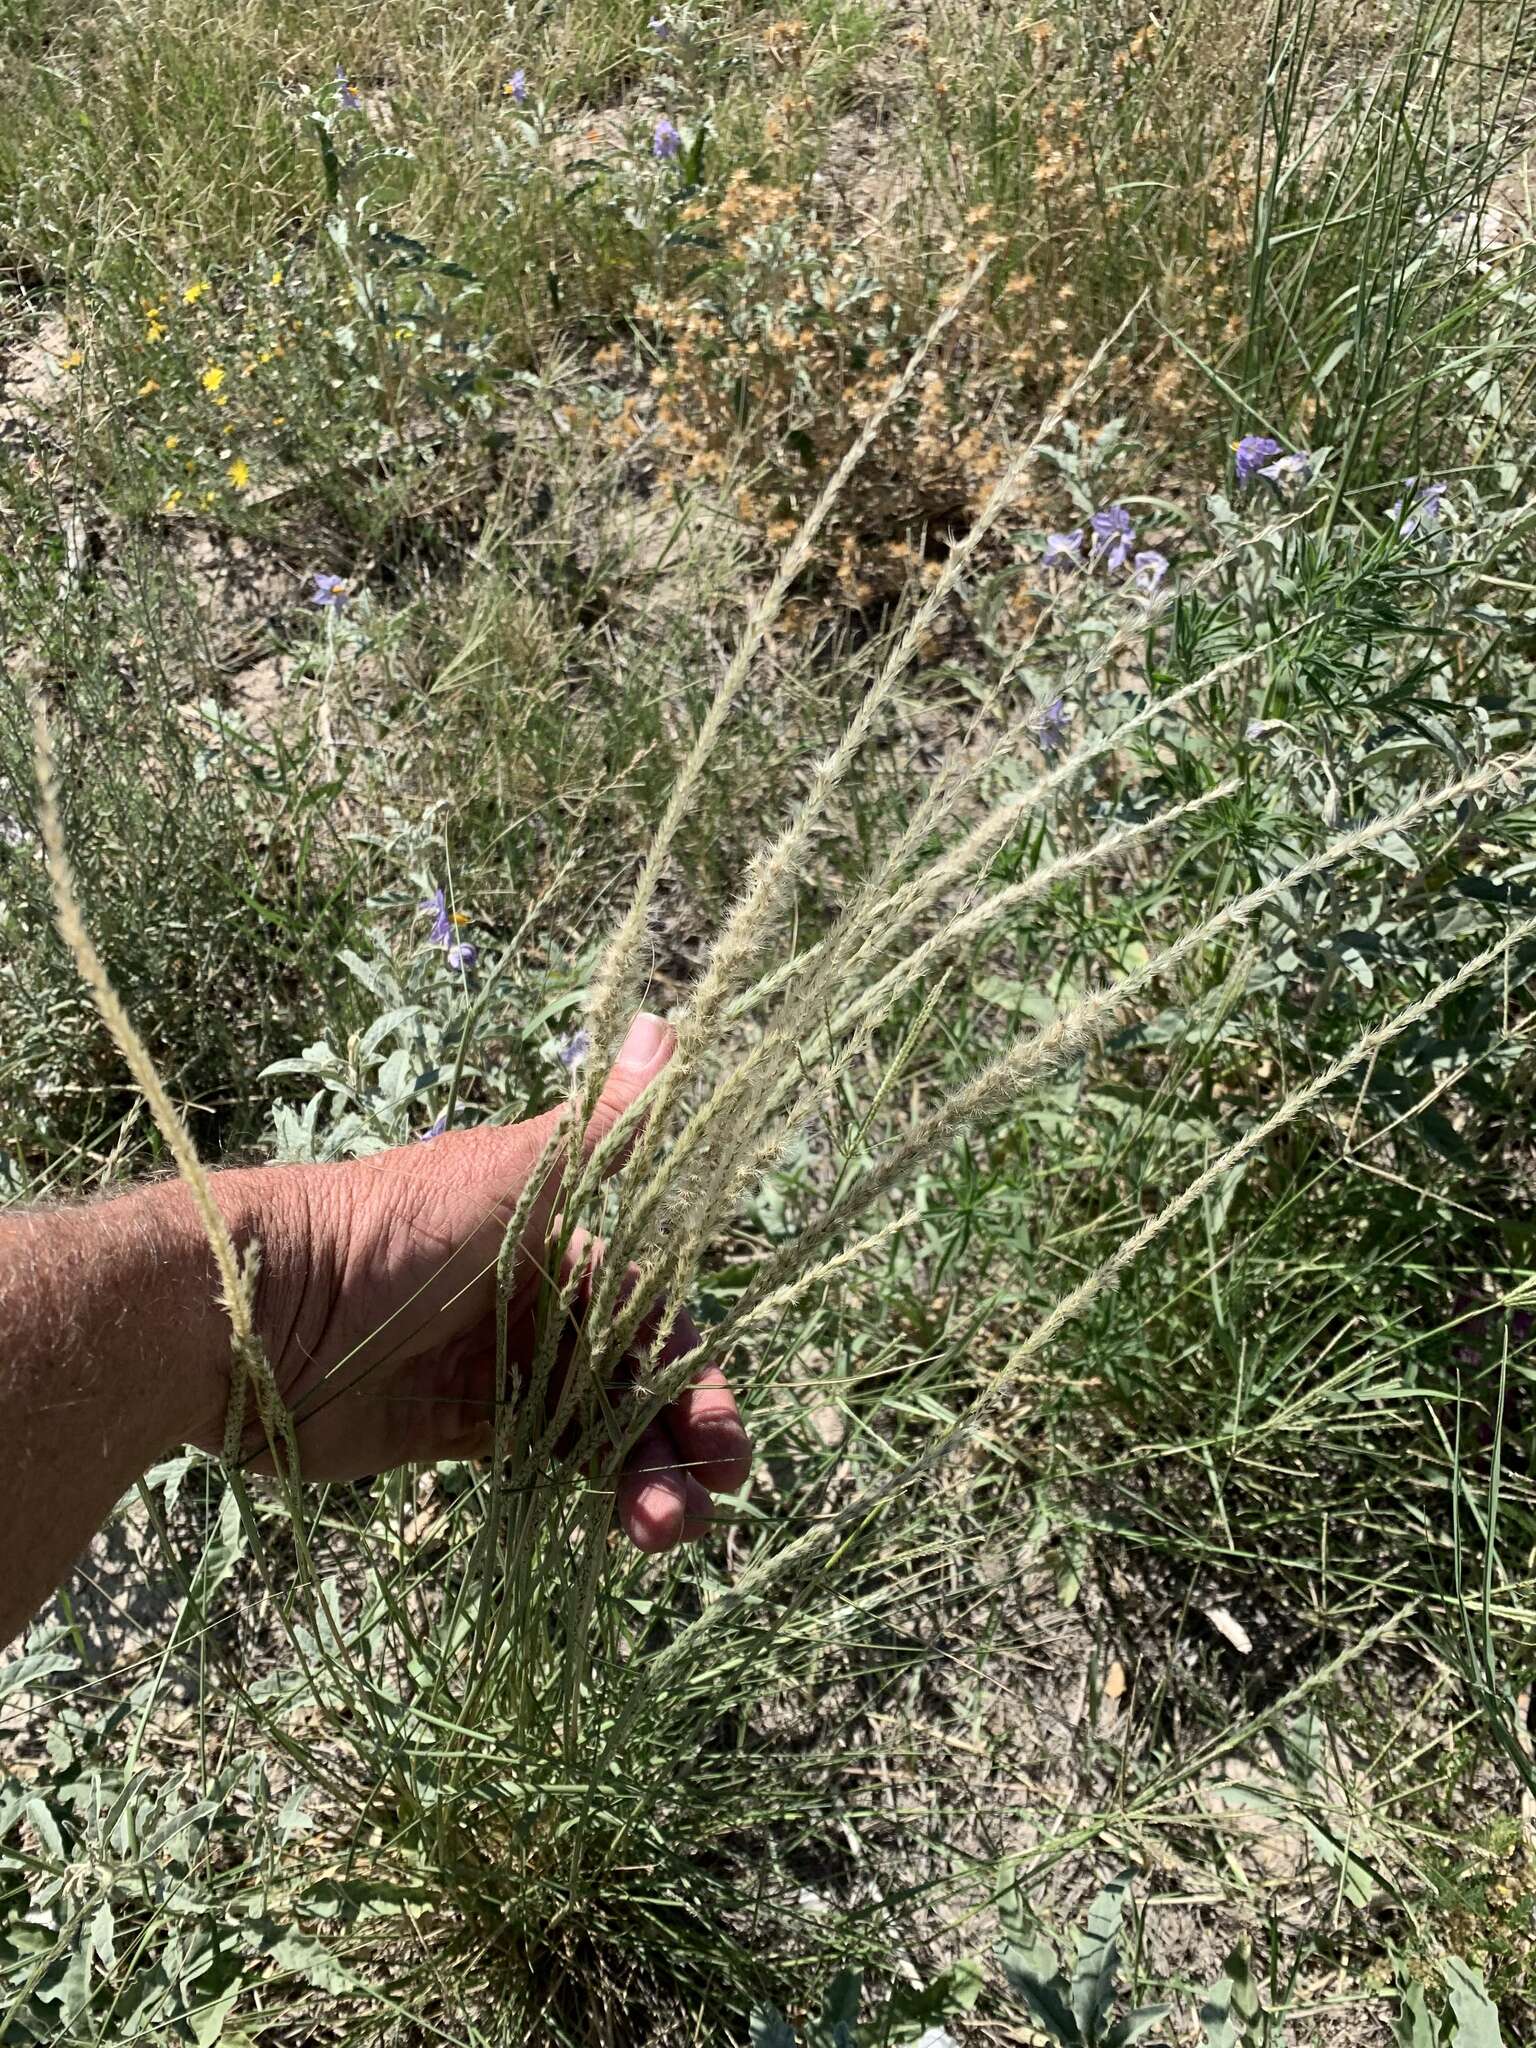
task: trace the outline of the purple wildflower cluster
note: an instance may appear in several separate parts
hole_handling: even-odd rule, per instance
[[[527,74],[525,68],[519,67],[512,72],[503,87],[504,94],[512,99],[516,105],[523,106],[526,102],[528,94]]]
[[[350,82],[344,67],[338,64],[335,73],[335,82],[337,105],[347,111],[359,111],[362,106],[362,99]]]
[[[1149,548],[1136,551],[1136,530],[1125,505],[1115,502],[1093,513],[1087,526],[1048,535],[1041,555],[1043,567],[1080,569],[1101,566],[1118,573],[1130,561],[1132,586],[1149,596],[1156,591],[1169,569],[1168,559],[1158,550]],[[1086,559],[1082,549],[1091,533]]]
[[[445,892],[440,886],[430,897],[421,901],[419,909],[433,913],[433,922],[428,935],[428,943],[445,948],[446,965],[453,971],[467,971],[476,965],[479,950],[471,943],[457,938],[457,928],[469,922],[467,916],[448,908]]]
[[[571,1072],[584,1061],[590,1052],[591,1046],[590,1033],[583,1027],[576,1030],[557,1048],[556,1055],[561,1065]]]
[[[1310,479],[1312,472],[1311,457],[1304,452],[1285,452],[1279,441],[1268,435],[1248,435],[1233,444],[1234,467],[1238,483],[1248,485],[1256,478],[1263,478],[1276,485],[1301,485]]]
[[[656,122],[652,139],[652,155],[659,160],[670,160],[676,158],[681,149],[682,141],[681,133],[669,117],[663,116]]]
[[[1439,526],[1448,492],[1444,483],[1423,483],[1417,476],[1407,480],[1402,495],[1389,509],[1388,517],[1399,525],[1402,534],[1406,539],[1420,532],[1434,532]]]
[[[1067,742],[1071,714],[1062,697],[1058,695],[1043,707],[1036,721],[1033,736],[1037,745],[1048,755],[1058,753]]]
[[[331,574],[318,572],[313,575],[309,602],[315,607],[337,612],[343,610],[349,601],[351,592],[345,580]]]

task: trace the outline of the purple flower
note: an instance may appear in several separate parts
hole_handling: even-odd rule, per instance
[[[665,43],[673,39],[674,31],[671,25],[663,16],[650,17],[647,25],[650,32],[657,41]]]
[[[1116,502],[1094,513],[1089,523],[1095,536],[1094,556],[1103,555],[1111,569],[1117,570],[1123,566],[1135,544],[1135,528],[1123,504]]]
[[[447,946],[452,942],[455,926],[468,920],[449,911],[444,890],[439,886],[429,898],[420,900],[419,909],[434,913],[434,921],[428,936],[428,944]]]
[[[1260,435],[1248,435],[1233,444],[1235,470],[1239,483],[1249,483],[1265,466],[1283,453],[1281,444],[1272,437]]]
[[[1036,742],[1046,754],[1055,754],[1066,744],[1071,715],[1060,695],[1044,706],[1037,720],[1034,735]]]
[[[1439,524],[1447,494],[1447,486],[1442,483],[1423,484],[1416,477],[1408,479],[1403,496],[1389,510],[1389,518],[1400,523],[1401,533],[1406,538],[1422,531],[1433,531]]]
[[[444,890],[440,887],[420,902],[419,909],[433,913],[433,921],[427,943],[446,948],[446,961],[449,968],[456,971],[472,969],[478,959],[478,949],[471,943],[456,937],[457,929],[470,922],[466,914],[449,909]]]
[[[1295,483],[1299,486],[1309,481],[1312,473],[1312,459],[1306,452],[1294,452],[1283,456],[1264,467],[1257,473],[1279,485]]]
[[[1136,553],[1133,562],[1133,572],[1131,580],[1136,588],[1148,595],[1155,593],[1169,569],[1169,562],[1161,552],[1154,549],[1147,549]]]
[[[349,587],[343,579],[330,574],[314,573],[309,602],[316,607],[339,611],[343,609],[349,600],[350,594]]]
[[[446,1110],[440,1112],[426,1131],[420,1134],[419,1142],[427,1142],[443,1134],[448,1127],[448,1114]]]
[[[338,64],[335,73],[336,94],[338,105],[345,110],[353,111],[361,109],[362,102],[360,97],[349,81],[344,68]]]
[[[568,1071],[575,1069],[589,1054],[591,1045],[590,1033],[584,1028],[579,1028],[557,1048],[556,1057]]]
[[[1041,555],[1042,566],[1048,568],[1063,566],[1078,568],[1082,565],[1080,552],[1084,536],[1084,529],[1078,528],[1067,532],[1048,534]]]
[[[504,93],[511,97],[519,107],[526,103],[528,89],[525,69],[518,67],[511,75],[504,87]]]
[[[668,117],[663,116],[656,122],[652,139],[652,152],[654,157],[660,160],[670,160],[677,156],[681,148],[682,140],[680,132]]]

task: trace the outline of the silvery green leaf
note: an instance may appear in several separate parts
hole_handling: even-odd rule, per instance
[[[202,1799],[184,1812],[164,1821],[143,1845],[141,1855],[145,1861],[190,1830],[197,1828],[198,1824],[217,1811],[217,1802]],[[184,1862],[188,1852],[185,1847],[177,1851],[179,1856]]]
[[[184,1479],[193,1467],[206,1462],[201,1453],[190,1452],[173,1457],[154,1466],[145,1476],[145,1485],[150,1488],[160,1487],[167,1515],[174,1513]]]
[[[1002,1949],[999,1957],[1011,1988],[1018,1994],[1035,2020],[1063,2048],[1081,2048],[1081,2038],[1068,1998],[1068,1986],[1059,1972],[1056,1955],[1048,1942],[1038,1937],[1026,1947],[1009,1942]]]
[[[1127,2048],[1169,2016],[1173,2008],[1164,2004],[1136,2008],[1114,2023],[1105,2037],[1105,2048]]]
[[[42,1679],[75,1668],[75,1658],[52,1649],[27,1652],[0,1668],[0,1700],[25,1687],[35,1686]]]
[[[316,1939],[289,1931],[281,1936],[268,1947],[267,1952],[278,1966],[323,1991],[339,1994],[354,1992],[362,1988],[362,1982],[353,1970]]]
[[[28,1801],[25,1812],[47,1856],[59,1863],[67,1861],[65,1846],[55,1817],[40,1796]]]
[[[1084,2043],[1090,2048],[1101,2039],[1105,2021],[1115,1999],[1120,1933],[1132,1873],[1124,1871],[1102,1889],[1090,1906],[1085,1926],[1078,1938],[1076,1962],[1071,1985],[1071,2007]]]
[[[1394,2021],[1394,2038],[1398,2048],[1437,2048],[1435,2026],[1430,2014],[1423,1985],[1415,1981],[1408,1981],[1402,1985],[1399,2010]]]
[[[1489,1997],[1482,1972],[1460,1958],[1448,1957],[1440,1967],[1448,1988],[1450,2008],[1455,2021],[1450,2048],[1503,2048],[1503,2039],[1497,2007]]]
[[[425,1014],[419,1005],[409,1005],[388,1010],[375,1019],[361,1037],[358,1047],[359,1055],[364,1059],[371,1058],[382,1044],[392,1033],[403,1032]]]
[[[90,1930],[91,1947],[104,1969],[110,1972],[115,1966],[115,1922],[110,1900],[103,1899],[91,1921]]]

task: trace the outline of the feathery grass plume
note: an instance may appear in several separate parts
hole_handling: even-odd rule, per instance
[[[1019,479],[1063,416],[1067,406],[1092,379],[1123,330],[1124,321],[1062,392],[1026,445],[1010,461],[966,535],[951,552],[938,579],[912,616],[848,727],[814,773],[810,790],[774,843],[756,856],[749,884],[714,944],[701,981],[679,1020],[679,1053],[658,1078],[647,1105],[648,1121],[630,1163],[633,1178],[645,1173],[662,1144],[668,1108],[712,1040],[738,979],[770,932],[777,907],[798,871],[810,838],[883,706],[906,671],[937,611],[950,595],[981,542],[1011,500]],[[921,838],[965,784],[958,772],[931,791],[875,877],[867,878],[833,935],[803,956],[814,970],[774,1026],[717,1085],[637,1198],[626,1203],[619,1242],[625,1255],[638,1250],[652,1227],[657,1203],[668,1190],[700,1219],[718,1208],[751,1169],[729,1158],[707,1162],[689,1199],[686,1169],[695,1152],[707,1158],[717,1128],[730,1129],[752,1161],[761,1156],[755,1135],[780,1098],[762,1092],[756,1076],[786,1045],[803,1039],[850,954],[860,958],[897,928],[880,882],[904,865]],[[667,1264],[675,1280],[698,1246],[678,1215],[668,1221],[674,1249]],[[613,1306],[611,1282],[593,1305],[600,1325]],[[857,1056],[858,1041],[844,1047],[844,1064]],[[627,1324],[631,1335],[641,1311],[637,1305]],[[647,1270],[647,1288],[663,1275]],[[871,919],[868,935],[859,912]]]
[[[688,1205],[696,1223],[692,1232],[670,1219],[678,1240],[674,1264],[682,1268],[698,1245],[699,1227],[725,1210],[782,1149],[779,1124],[798,1121],[808,1111],[811,1094],[822,1095],[860,1058],[875,1026],[956,944],[1067,879],[1123,853],[1178,821],[1232,795],[1239,783],[1235,777],[1150,819],[1108,832],[1088,846],[1057,857],[1017,883],[961,912],[816,1031],[801,1014],[788,1027],[776,1024],[750,1047],[734,1071],[752,1083],[759,1069],[768,1068],[770,1077],[754,1087],[742,1086],[735,1125],[725,1119],[733,1143],[714,1168],[701,1196]],[[651,1184],[625,1210],[632,1237],[641,1237],[676,1163],[698,1148],[716,1118],[724,1087],[701,1106]],[[774,1062],[788,1041],[823,1046],[823,1060],[808,1072],[803,1063]],[[787,1110],[784,1104],[798,1091],[799,1099]],[[829,956],[823,964],[834,968],[839,964]]]
[[[1133,309],[1047,409],[1031,438],[1008,462],[963,538],[952,548],[939,576],[913,613],[841,737],[813,771],[810,787],[775,840],[754,857],[746,887],[712,945],[700,980],[678,1020],[678,1051],[655,1088],[647,1131],[637,1145],[633,1168],[637,1180],[661,1144],[670,1105],[712,1043],[727,1003],[738,982],[771,933],[782,898],[798,875],[811,838],[882,710],[907,671],[937,613],[948,600],[987,534],[1010,504],[1020,480],[1065,415],[1068,405],[1091,383],[1132,317]],[[753,1082],[745,1065],[736,1067],[710,1098],[709,1117],[728,1115]],[[695,1142],[701,1142],[707,1123],[696,1117],[689,1127]],[[649,1219],[643,1203],[631,1220],[637,1230]],[[944,791],[951,798],[961,785],[958,776]]]
[[[594,1052],[583,1087],[572,1089],[572,1101],[581,1105],[581,1127],[590,1120],[635,978],[634,965],[660,875],[726,719],[762,644],[780,614],[788,592],[809,561],[816,538],[883,425],[907,393],[930,350],[957,317],[989,264],[983,259],[928,328],[889,391],[872,410],[785,551],[769,587],[754,608],[689,753],[677,775],[620,926],[606,946],[594,973],[588,1017]],[[622,1141],[617,1131],[610,1134],[609,1150]]]
[[[82,980],[141,1093],[192,1200],[212,1254],[219,1281],[218,1295],[231,1327],[231,1375],[223,1451],[231,1471],[238,1466],[243,1441],[248,1384],[256,1390],[259,1414],[275,1463],[282,1469],[278,1443],[286,1450],[290,1480],[298,1475],[297,1447],[291,1422],[253,1323],[253,1295],[261,1248],[253,1243],[242,1260],[216,1202],[190,1132],[166,1090],[152,1058],[116,992],[84,921],[62,822],[52,728],[40,679],[28,678],[40,827],[57,926]]]
[[[1492,760],[1479,769],[1406,801],[1398,810],[1332,838],[1314,854],[1288,868],[1267,883],[1236,898],[1152,956],[1140,969],[1085,997],[1045,1029],[1019,1041],[925,1115],[849,1193],[834,1204],[798,1240],[766,1263],[752,1285],[777,1285],[785,1265],[822,1243],[852,1214],[885,1193],[965,1126],[1009,1106],[1041,1076],[1086,1047],[1093,1035],[1154,982],[1166,976],[1217,935],[1312,876],[1378,844],[1417,819],[1481,791],[1536,764],[1536,749]]]
[[[627,910],[595,968],[587,1019],[594,1052],[570,1096],[577,1128],[585,1130],[591,1119],[618,1038],[618,1026],[636,978],[634,966],[659,878],[728,715],[758,651],[778,617],[792,585],[810,559],[816,537],[884,423],[906,395],[928,353],[959,314],[990,261],[984,258],[922,336],[898,378],[867,418],[782,557],[770,586],[755,606],[698,733],[677,776],[649,846]],[[608,1161],[627,1145],[642,1114],[656,1131],[673,1094],[688,1074],[688,1053],[681,1044],[644,1104],[631,1105],[593,1151],[569,1196],[567,1216],[573,1218],[607,1169]],[[557,1330],[574,1303],[578,1279],[573,1275],[563,1288],[558,1312],[549,1318],[551,1330]],[[593,1303],[595,1319],[611,1308],[610,1282],[600,1277],[603,1299]],[[552,1367],[554,1337],[540,1347],[539,1363]]]
[[[1142,1224],[1055,1306],[1014,1350],[963,1415],[904,1468],[836,1509],[821,1523],[781,1549],[751,1559],[731,1590],[709,1606],[660,1651],[646,1672],[647,1684],[665,1685],[672,1665],[696,1659],[703,1648],[702,1639],[743,1606],[758,1611],[764,1591],[782,1576],[810,1562],[824,1547],[840,1542],[852,1525],[877,1512],[929,1473],[958,1446],[974,1436],[1027,1367],[1066,1325],[1116,1282],[1119,1275],[1235,1168],[1355,1071],[1417,1025],[1536,932],[1536,916],[1519,922],[1423,995],[1359,1037],[1313,1078],[1289,1093],[1271,1113],[1229,1145],[1175,1197]]]
[[[996,853],[1018,827],[1090,763],[1114,752],[1125,740],[1160,716],[1178,709],[1247,666],[1273,657],[1276,649],[1297,638],[1327,615],[1316,611],[1290,623],[1262,645],[1240,651],[1174,691],[1147,700],[1143,707],[1106,732],[1091,733],[990,811],[954,847],[904,882],[897,880],[917,850],[952,807],[954,792],[943,768],[895,842],[839,914],[836,931],[767,972],[727,1008],[727,1015],[739,1018],[813,965],[834,943],[846,948],[839,973],[844,978],[906,930],[913,918]],[[987,766],[967,764],[962,755],[955,765],[955,776],[968,781]],[[1206,567],[1208,571],[1231,565],[1245,550],[1234,546]],[[1295,520],[1283,519],[1257,537],[1267,541]],[[1117,635],[1096,671],[1111,661],[1122,637]],[[851,929],[860,935],[849,951],[847,934]],[[1003,739],[988,757],[1007,746]]]
[[[1093,1035],[1141,993],[1218,935],[1309,877],[1371,847],[1421,817],[1536,765],[1536,749],[1488,762],[1483,767],[1406,802],[1393,813],[1330,839],[1318,852],[1225,906],[1152,957],[1141,969],[1082,999],[1047,1028],[1019,1040],[972,1080],[946,1097],[889,1150],[883,1159],[779,1251],[762,1262],[725,1325],[711,1332],[694,1354],[669,1366],[648,1388],[647,1410],[654,1414],[674,1396],[706,1354],[725,1348],[764,1296],[792,1281],[802,1262],[813,1257],[853,1217],[921,1167],[960,1130],[1018,1100],[1041,1076],[1085,1048]]]
[[[785,1049],[821,1039],[825,1004],[868,960],[907,930],[913,918],[993,855],[1019,825],[1087,763],[1115,749],[1128,736],[1271,651],[1271,647],[1245,651],[1164,697],[1153,699],[1109,732],[1091,737],[992,810],[958,844],[904,884],[896,884],[900,849],[865,880],[828,938],[798,957],[810,966],[803,986],[695,1113],[645,1187],[626,1201],[622,1227],[624,1252],[638,1257],[661,1201],[676,1191],[689,1159],[704,1148],[716,1127],[736,1146],[734,1174],[717,1163],[693,1208],[699,1217],[730,1199],[779,1148],[759,1138],[763,1127],[797,1085],[803,1085],[800,1062],[784,1065]],[[867,1033],[882,1014],[871,995],[858,1004],[854,1021]],[[696,1243],[672,1217],[676,1269],[686,1246]],[[839,1074],[857,1057],[862,1039],[845,1044],[835,1061]],[[647,1286],[660,1280],[660,1270],[654,1261],[647,1269]],[[1312,620],[1305,618],[1287,629],[1287,636],[1303,631]],[[634,1165],[643,1166],[648,1148],[640,1147]],[[765,1070],[777,1077],[764,1082],[757,1077]],[[888,1001],[900,993],[893,979]],[[1034,885],[1019,884],[1026,898]]]
[[[1075,874],[1100,866],[1166,831],[1170,826],[1234,795],[1241,783],[1235,775],[1144,820],[1113,829],[1088,845],[1057,856],[1022,879],[954,914],[951,919],[849,1004],[833,1024],[833,1036],[840,1036],[860,1020],[882,1017],[954,947],[992,925],[1002,916],[1043,895]]]

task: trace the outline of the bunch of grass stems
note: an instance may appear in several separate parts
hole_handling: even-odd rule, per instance
[[[497,1269],[504,1302],[533,1205],[549,1174],[563,1179],[556,1236],[543,1263],[545,1280],[531,1374],[514,1386],[502,1334],[495,1381],[495,1444],[473,1572],[483,1599],[469,1686],[484,1683],[547,1537],[572,1565],[566,1651],[578,1664],[606,1548],[612,1492],[602,1481],[710,1357],[722,1359],[904,1226],[901,1214],[860,1235],[867,1212],[894,1197],[965,1129],[1007,1115],[1206,949],[1315,876],[1384,851],[1405,830],[1522,788],[1536,750],[1490,759],[1330,839],[1267,882],[1213,909],[1128,972],[1086,992],[1045,1026],[1022,1032],[987,1065],[914,1118],[860,1177],[841,1183],[815,1216],[761,1264],[730,1314],[688,1356],[661,1364],[667,1334],[720,1224],[873,1043],[875,1033],[913,989],[932,988],[867,1114],[866,1129],[943,995],[947,962],[1029,902],[1153,845],[1161,834],[1234,793],[1236,777],[1141,822],[1118,824],[987,894],[988,867],[1028,821],[1139,732],[1275,653],[1275,644],[1239,654],[1050,760],[962,831],[953,827],[964,798],[1013,742],[1000,712],[1029,648],[1022,649],[818,943],[786,957],[785,915],[843,786],[908,674],[933,620],[957,589],[1039,453],[1115,344],[1113,336],[1008,460],[979,514],[888,648],[857,711],[774,838],[759,851],[676,1020],[677,1052],[649,1091],[587,1156],[579,1145],[625,1019],[641,996],[655,891],[735,703],[841,492],[957,310],[957,300],[934,325],[810,512],[745,628],[655,831],[628,906],[599,961],[588,1020],[593,1050],[558,1129],[509,1220]],[[1492,973],[1536,927],[1530,918],[1509,927],[1436,987],[1367,1032],[1231,1144],[1051,1308],[1020,1341],[956,1424],[935,1434],[919,1457],[791,1540],[759,1548],[730,1599],[716,1601],[651,1659],[657,1681],[736,1605],[837,1544],[849,1526],[920,1479],[977,1429],[1064,1328],[1233,1169],[1472,980]],[[240,1363],[228,1450],[239,1444],[249,1379],[303,1539],[294,1439],[250,1324],[250,1272],[239,1269],[188,1134],[108,980],[82,923],[59,818],[48,720],[36,693],[40,807],[61,932],[194,1192],[215,1251]],[[581,1276],[566,1255],[581,1227],[601,1230],[607,1245],[556,1394],[556,1353],[576,1322]],[[1109,668],[1146,626],[1139,618],[1102,659]],[[320,1402],[349,1381],[346,1361],[309,1398]],[[1243,551],[1237,546],[1202,572],[1218,579]],[[645,1686],[608,1737],[618,1742]],[[1298,640],[1317,620],[1303,615],[1288,630]]]

